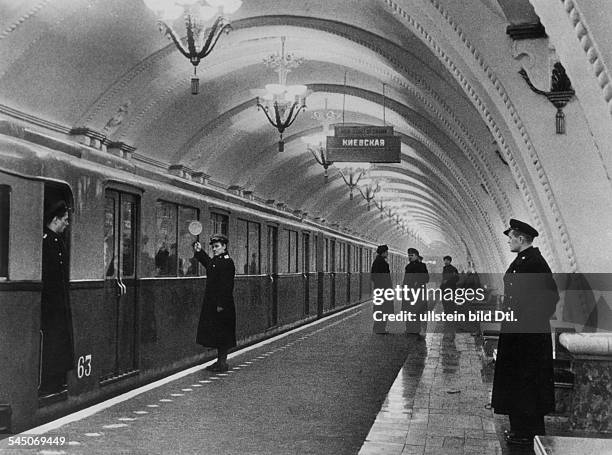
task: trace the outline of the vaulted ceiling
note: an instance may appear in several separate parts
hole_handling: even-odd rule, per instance
[[[27,0],[18,2],[0,1],[0,112],[5,116],[19,117],[58,133],[83,126],[136,148],[136,157],[163,167],[177,163],[210,175],[212,180],[249,191],[264,199],[272,199],[360,234],[402,248],[416,244],[434,254],[453,252],[467,260],[480,243],[500,247],[487,227],[500,228],[511,206],[508,200],[515,187],[506,163],[497,154],[493,137],[470,98],[427,43],[413,34],[397,11],[397,3],[384,0],[247,0],[231,18],[233,29],[199,65],[200,94],[190,94],[190,78],[194,68],[158,30],[156,17],[141,0]],[[334,123],[392,125],[401,137],[402,163],[375,165],[363,181],[379,181],[382,189],[375,198],[397,214],[410,230],[411,236],[373,206],[370,210],[358,191],[351,201],[348,188],[337,170],[331,167],[329,182],[324,184],[323,170],[307,150],[304,138],[325,133],[319,116],[334,112]],[[262,62],[267,56],[279,52],[281,37],[286,36],[286,50],[305,61],[288,74],[288,83],[308,86],[307,108],[285,134],[285,152],[278,153],[278,133],[257,108],[254,90],[276,81],[277,75]],[[505,34],[507,2],[482,0],[483,15],[489,19],[486,26]],[[465,27],[480,28],[478,18],[456,17]],[[511,9],[518,16],[534,14],[528,7],[523,13]],[[185,34],[180,20],[175,23],[177,32]],[[402,1],[404,9],[417,8]]]

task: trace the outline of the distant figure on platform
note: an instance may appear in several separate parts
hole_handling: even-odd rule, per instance
[[[235,271],[234,263],[227,252],[228,240],[226,236],[219,234],[214,234],[209,241],[213,252],[212,259],[203,251],[200,242],[194,242],[194,256],[206,269],[207,283],[199,323],[196,340],[198,344],[207,347],[212,347],[218,349],[218,358],[216,362],[205,369],[216,372],[224,372],[228,370],[227,357],[228,351],[236,345],[235,323],[236,315],[233,294]]]
[[[533,436],[545,434],[544,415],[555,409],[551,329],[549,320],[554,313],[559,296],[550,268],[538,249],[532,246],[533,239],[538,235],[538,231],[526,223],[511,218],[509,228],[504,231],[511,251],[517,253],[517,257],[510,265],[504,277],[504,311],[514,311],[515,322],[509,321],[502,322],[501,333],[499,339],[492,395],[492,403],[495,413],[509,415],[510,429],[505,432],[505,439],[508,444],[533,446]]]
[[[39,394],[45,396],[59,393],[66,389],[66,373],[74,368],[74,351],[72,317],[69,296],[69,281],[68,258],[62,234],[69,224],[69,214],[67,205],[63,200],[51,205],[45,214],[44,221],[42,264],[41,328],[42,334],[42,351],[41,378]]]
[[[419,260],[419,252],[414,247],[407,250],[409,262],[406,266],[403,282],[403,286],[415,289],[422,289],[421,294],[423,297],[426,291],[425,285],[429,282],[429,275],[426,265]],[[427,308],[426,298],[422,297],[414,301],[409,301],[403,300],[402,305],[402,311],[407,311],[415,314],[416,318],[414,322],[406,321],[406,334],[411,335],[415,335],[420,339],[424,338],[420,334],[422,325],[419,317],[426,312]]]
[[[457,269],[451,264],[453,258],[449,255],[443,257],[444,265],[442,273],[442,280],[440,285],[440,289],[444,292],[446,289],[450,289],[454,291],[457,287],[457,283],[459,279],[459,274]],[[455,305],[453,301],[443,299],[443,306],[445,312],[451,312],[455,309]]]
[[[392,284],[389,265],[386,259],[388,256],[388,249],[387,245],[379,245],[376,251],[377,254],[372,264],[371,271],[371,281],[372,279],[374,289],[383,289],[392,288]],[[373,313],[377,311],[381,311],[385,314],[390,314],[394,312],[393,301],[387,301],[385,300],[382,305],[373,305]],[[373,332],[377,334],[386,334],[386,321],[376,321],[375,319],[373,326]]]

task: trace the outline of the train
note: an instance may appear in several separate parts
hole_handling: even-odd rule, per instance
[[[58,135],[50,135],[7,120],[0,121],[0,338],[0,433],[16,433],[44,423],[212,358],[214,353],[194,343],[206,279],[205,270],[193,260],[193,241],[203,242],[213,233],[223,233],[229,237],[229,252],[236,264],[235,291],[237,340],[239,348],[368,300],[372,296],[369,270],[375,254],[375,243],[279,207],[180,171],[182,166],[160,167],[139,159],[133,154],[117,154]],[[41,264],[44,208],[62,199],[71,207],[70,226],[65,232],[70,274],[69,288],[74,335],[75,367],[69,374],[67,391],[52,397],[39,398],[41,346]],[[396,282],[400,282],[406,256],[391,248],[388,260]],[[194,220],[203,224],[203,232],[195,237],[187,229]]]

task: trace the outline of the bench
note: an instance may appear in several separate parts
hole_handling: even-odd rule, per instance
[[[612,455],[612,439],[572,437],[549,436],[536,436],[534,439],[534,450],[536,455],[574,455],[579,454],[608,455]]]

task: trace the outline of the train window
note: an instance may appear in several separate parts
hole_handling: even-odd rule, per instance
[[[278,260],[277,233],[277,228],[273,226],[268,226],[267,231],[266,251],[267,255],[266,268],[266,273],[271,274],[277,273]]]
[[[248,225],[248,243],[249,265],[249,274],[257,274],[261,273],[260,256],[260,237],[261,227],[259,223],[249,222]]]
[[[133,197],[129,197],[128,195],[123,195],[121,201],[121,234],[122,268],[122,277],[129,277],[134,276],[135,272],[135,247],[134,249],[135,235],[136,207],[136,202]]]
[[[176,240],[177,234],[177,205],[170,203],[161,201],[157,201],[156,206],[156,248],[155,263],[157,276],[176,276],[177,250],[177,244]]]
[[[234,254],[237,267],[237,273],[242,274],[260,274],[260,232],[261,228],[259,223],[250,222],[239,218],[237,228],[237,233],[236,250]]]
[[[191,207],[179,206],[178,219],[178,240],[177,244],[178,264],[178,268],[179,276],[197,276],[199,269],[199,263],[193,256],[193,243],[198,240],[198,236],[194,236],[189,232],[188,227],[190,223],[199,219],[199,211]]]
[[[283,272],[288,273],[298,273],[298,233],[295,231],[285,229],[282,236],[281,241],[281,245],[282,251],[286,252],[286,261],[283,266]]]
[[[8,279],[8,263],[9,231],[10,203],[10,187],[7,185],[0,185],[0,279]]]
[[[303,233],[302,236],[303,247],[302,249],[303,253],[302,268],[303,273],[309,273],[311,269],[310,265],[310,235],[307,233]]]
[[[314,271],[318,271],[320,266],[319,261],[319,235],[315,235],[313,239],[313,265],[314,265],[313,269]]]
[[[211,226],[211,234],[222,234],[228,237],[229,216],[223,214],[211,212],[211,218],[210,216]]]
[[[156,224],[157,222],[155,264],[157,276],[198,276],[199,268],[193,257],[192,243],[199,238],[189,233],[188,227],[191,222],[199,220],[199,211],[195,208],[177,205],[159,200],[156,204]]]
[[[111,277],[115,276],[116,265],[115,263],[118,256],[115,250],[115,229],[116,231],[115,222],[115,199],[111,197],[106,197],[105,202],[104,233],[104,272],[106,277]]]
[[[330,271],[329,258],[329,239],[325,239],[324,245],[323,256],[323,270],[324,272],[328,272]]]

